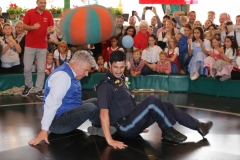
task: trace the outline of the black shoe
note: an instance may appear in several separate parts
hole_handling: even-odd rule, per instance
[[[36,94],[37,97],[39,98],[43,98],[44,96],[42,92],[43,91],[38,91]]]
[[[25,88],[23,92],[22,91],[22,96],[28,96],[29,93],[33,87],[29,87],[25,85]]]
[[[184,141],[188,138],[186,136],[176,130],[172,127],[171,127],[169,128],[168,128],[162,131],[162,138],[170,141],[179,143]]]
[[[200,133],[203,137],[207,135],[209,131],[213,124],[212,121],[209,121],[205,123],[201,122],[198,122],[197,126],[197,130],[199,133],[199,135]]]

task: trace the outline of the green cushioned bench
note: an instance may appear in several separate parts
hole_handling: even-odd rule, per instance
[[[130,76],[129,81],[131,82],[130,87],[131,90],[136,89],[151,89],[164,90],[172,92],[187,92],[205,94],[209,95],[224,96],[229,97],[240,98],[240,81],[236,80],[230,80],[223,82],[216,79],[205,77],[199,77],[197,80],[193,81],[190,80],[189,75],[183,75],[173,74],[169,75],[159,74],[154,74],[156,75],[140,76],[134,78]],[[11,88],[15,86],[19,87],[24,85],[24,78],[23,74],[13,74],[9,75],[0,75],[0,92]],[[93,85],[97,84],[104,73],[94,73],[88,75],[90,76],[85,77],[81,80],[82,88],[87,90],[92,89]],[[36,79],[36,72],[33,75],[33,83]]]

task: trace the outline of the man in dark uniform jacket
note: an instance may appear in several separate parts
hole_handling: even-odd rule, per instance
[[[128,87],[125,81],[124,71],[126,64],[126,56],[124,52],[120,51],[114,51],[110,56],[110,69],[106,74],[100,81],[97,87],[97,96],[98,106],[100,109],[100,116],[102,127],[107,143],[111,146],[122,149],[128,147],[122,142],[113,140],[110,131],[109,127],[114,125],[117,129],[117,132],[120,136],[128,138],[132,138],[138,136],[143,130],[151,125],[155,122],[158,123],[159,128],[162,130],[162,138],[171,141],[179,143],[185,141],[187,137],[173,128],[172,126],[177,122],[191,129],[196,130],[203,136],[207,135],[212,125],[212,122],[203,123],[185,113],[181,110],[169,102],[163,102],[154,96],[150,96],[143,100],[140,104],[136,105],[136,103],[130,92]]]

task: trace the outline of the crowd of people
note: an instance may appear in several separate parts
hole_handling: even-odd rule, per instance
[[[118,50],[124,51],[126,55],[127,65],[126,64],[125,74],[130,74],[134,77],[141,75],[158,74],[156,73],[167,74],[189,74],[191,80],[197,79],[201,75],[205,75],[214,78],[219,75],[222,82],[229,79],[240,79],[240,15],[236,16],[235,23],[231,21],[231,17],[226,13],[220,14],[219,20],[219,24],[215,24],[215,11],[208,11],[204,25],[196,19],[196,12],[192,11],[188,13],[183,11],[176,11],[172,14],[168,14],[170,10],[167,7],[166,12],[161,21],[159,16],[155,7],[144,7],[141,19],[137,12],[133,11],[132,16],[129,17],[129,26],[124,26],[124,19],[121,15],[116,17],[116,27],[113,36],[108,40],[97,44],[75,45],[71,45],[64,42],[64,34],[61,33],[60,28],[61,19],[55,23],[50,13],[46,11],[44,5],[38,2],[38,7],[27,12],[25,16],[21,16],[21,19],[12,26],[10,22],[5,20],[3,16],[0,16],[0,32],[1,74],[14,73],[24,73],[26,89],[23,95],[26,96],[32,88],[32,70],[35,65],[37,69],[37,81],[35,91],[40,97],[44,97],[41,93],[45,74],[49,74],[55,69],[59,67],[65,62],[69,62],[73,54],[78,50],[86,50],[95,58],[96,64],[90,72],[107,72],[109,69],[109,58],[112,52]],[[134,44],[132,48],[124,48],[122,41],[124,36],[130,35],[134,39]],[[40,16],[34,12],[37,8],[48,20],[48,25],[44,25],[33,17]],[[154,14],[149,25],[145,18],[146,10],[151,10]],[[140,23],[136,27],[136,18]]]

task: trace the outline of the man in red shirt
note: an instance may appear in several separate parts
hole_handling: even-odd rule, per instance
[[[37,78],[35,88],[35,92],[37,97],[43,98],[42,89],[44,83],[45,75],[46,60],[47,48],[47,30],[49,26],[51,29],[54,24],[53,18],[50,12],[46,10],[45,11],[46,5],[46,0],[37,0],[37,7],[33,9],[28,10],[24,18],[24,29],[28,31],[27,35],[26,36],[25,51],[24,56],[24,70],[25,84],[25,88],[22,94],[22,96],[27,96],[32,88],[33,88],[32,75],[32,65],[35,59],[37,60]]]

